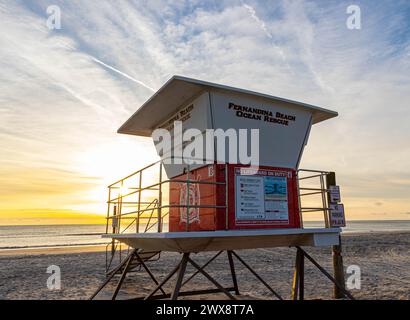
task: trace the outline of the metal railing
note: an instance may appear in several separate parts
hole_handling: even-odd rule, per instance
[[[186,213],[186,231],[189,231],[190,225],[190,212],[194,209],[224,209],[227,217],[228,201],[227,194],[224,205],[204,205],[191,203],[190,198],[190,186],[194,184],[213,185],[220,185],[225,186],[225,192],[228,183],[227,166],[225,163],[225,181],[206,181],[193,178],[192,170],[197,167],[194,165],[186,165],[186,170],[181,175],[183,178],[168,179],[165,173],[163,161],[157,161],[119,180],[108,186],[108,194],[106,224],[106,233],[126,233],[163,232],[169,215],[169,211],[173,209],[183,209]],[[106,270],[110,270],[116,255],[120,264],[122,257],[128,256],[123,251],[129,252],[129,247],[114,240],[106,246]],[[169,185],[172,184],[185,184],[187,192],[186,199],[186,204],[176,204],[170,202]]]
[[[138,233],[151,231],[156,226],[156,232],[163,232],[164,220],[168,215],[171,208],[186,208],[187,220],[187,231],[189,231],[189,210],[197,208],[210,209],[225,209],[228,216],[228,194],[226,190],[228,183],[227,168],[225,163],[225,181],[212,181],[196,180],[191,178],[192,170],[188,164],[184,175],[188,178],[172,179],[164,178],[163,167],[163,163],[158,161],[108,186],[109,191],[107,215],[106,233],[124,233],[130,231]],[[328,184],[327,178],[332,172],[315,170],[299,169],[297,173],[299,202],[301,219],[303,223],[303,213],[316,212],[322,212],[324,218],[325,226],[329,227]],[[226,197],[224,205],[199,205],[190,203],[189,199],[190,185],[197,184],[220,185],[225,186],[225,191]],[[186,204],[169,204],[169,193],[164,198],[164,184],[177,183],[186,184],[188,196]],[[156,175],[150,177],[155,182],[143,184],[143,173],[156,166],[158,167]],[[313,201],[308,201],[304,200],[315,196],[319,196],[319,200],[312,205]],[[130,185],[129,181],[133,179],[137,181],[137,186]],[[110,221],[112,226],[111,232],[109,231]],[[124,226],[123,221],[130,221]],[[135,229],[130,228],[135,224]],[[307,201],[309,205],[304,205]]]
[[[141,232],[141,226],[144,220],[147,220],[146,226],[143,232],[149,231],[156,225],[157,227],[156,232],[163,232],[164,219],[169,213],[169,209],[176,208],[186,208],[187,218],[187,231],[189,231],[189,213],[190,209],[227,209],[228,197],[223,205],[200,205],[190,203],[190,185],[194,184],[213,185],[221,185],[226,187],[228,183],[227,172],[227,166],[225,163],[225,181],[211,181],[192,179],[192,165],[187,165],[185,172],[181,175],[187,178],[173,179],[165,178],[163,161],[158,161],[108,186],[107,216],[106,233],[110,233],[109,230],[110,220],[112,227],[112,233],[123,233],[129,229],[135,223],[135,233]],[[187,199],[186,204],[171,204],[169,201],[169,189],[164,188],[164,185],[171,183],[186,184],[187,194]],[[152,182],[143,184],[143,175],[147,170],[157,168],[155,172],[145,179]],[[123,230],[122,228],[122,220],[132,220]],[[137,186],[133,185],[131,180],[137,181]],[[155,208],[151,207],[155,203]]]
[[[324,224],[326,228],[331,228],[329,217],[330,208],[329,207],[329,188],[328,190],[329,181],[328,177],[335,174],[333,172],[321,171],[317,170],[299,169],[297,172],[298,189],[299,201],[299,208],[301,220],[301,225],[303,228],[303,217],[305,213],[319,212],[323,212]]]

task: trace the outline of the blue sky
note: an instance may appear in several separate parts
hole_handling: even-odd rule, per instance
[[[118,135],[115,130],[157,89],[169,78],[175,74],[246,88],[337,110],[341,117],[315,127],[302,163],[303,167],[336,170],[342,188],[346,205],[352,218],[410,218],[410,143],[410,1],[402,1],[84,1],[0,1],[0,142],[2,153],[0,160],[0,198],[3,210],[71,209],[87,212],[100,212],[107,183],[155,159],[155,152],[149,140]],[[348,30],[346,8],[352,3],[361,7],[362,25],[361,30]],[[56,4],[61,10],[62,30],[48,30],[46,8]]]

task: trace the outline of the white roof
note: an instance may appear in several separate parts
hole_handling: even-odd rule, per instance
[[[152,132],[156,126],[173,114],[181,107],[188,103],[195,97],[201,93],[212,89],[244,94],[289,104],[297,108],[307,109],[312,112],[314,124],[338,116],[337,112],[308,104],[252,91],[213,83],[180,76],[173,76],[118,129],[118,133],[130,134],[141,136],[151,136]]]

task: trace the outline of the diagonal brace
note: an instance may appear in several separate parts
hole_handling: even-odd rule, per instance
[[[188,262],[194,267],[201,273],[211,282],[226,295],[232,300],[236,300],[236,298],[220,284],[213,278],[202,268],[190,258],[188,256]]]
[[[283,299],[270,285],[266,283],[267,282],[260,277],[244,260],[238,256],[238,255],[235,251],[231,251],[234,256],[253,274],[270,292],[280,300],[284,300]]]
[[[137,259],[140,264],[145,270],[149,275],[155,284],[157,285],[159,284],[155,277],[150,270],[143,260],[136,251],[135,255]],[[165,295],[166,294],[162,287],[158,289]]]
[[[213,261],[224,251],[219,251],[219,252],[206,262],[200,269],[204,269]],[[183,282],[182,286],[189,282],[193,278],[201,271],[197,270],[196,272],[191,275],[188,279]]]
[[[335,280],[333,276],[332,276],[309,255],[308,253],[298,246],[295,247],[300,250],[302,250],[301,251],[305,257],[321,271],[324,275],[338,287],[341,292],[351,300],[355,300],[355,298],[339,283]]]

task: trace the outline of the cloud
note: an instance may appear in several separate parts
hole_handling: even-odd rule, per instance
[[[246,4],[242,5],[248,10],[251,16],[260,27],[266,35],[268,37],[273,40],[273,36],[272,35],[267,28],[264,21],[261,20],[257,15],[255,9],[251,6]]]

